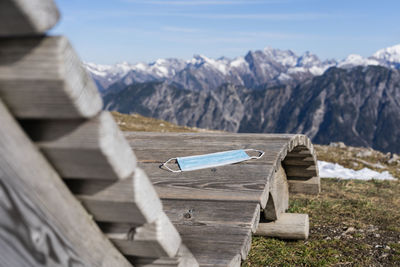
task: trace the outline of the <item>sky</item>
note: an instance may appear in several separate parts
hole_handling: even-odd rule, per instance
[[[259,50],[268,46],[280,49],[289,49],[300,55],[306,51],[310,51],[323,59],[342,59],[351,54],[359,54],[363,56],[370,56],[378,49],[400,44],[400,0],[184,0],[55,0],[63,17],[50,34],[67,36],[84,61],[101,64],[152,62],[159,58],[172,58],[189,59],[194,55],[198,54],[213,58],[227,57],[232,58],[245,55],[249,50]]]

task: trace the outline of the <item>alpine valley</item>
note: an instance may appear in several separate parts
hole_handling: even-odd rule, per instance
[[[400,83],[400,45],[376,51],[371,57],[365,58],[358,55],[350,55],[342,61],[330,60],[321,61],[317,56],[307,52],[300,56],[289,50],[284,51],[267,47],[261,51],[250,51],[244,57],[212,59],[202,56],[194,56],[191,60],[167,59],[160,59],[150,64],[140,63],[134,65],[122,63],[111,66],[85,63],[103,96],[105,109],[128,114],[134,113],[165,120],[181,125],[235,132],[282,133],[306,133],[315,143],[322,144],[341,141],[348,145],[369,147],[386,152],[400,153]]]

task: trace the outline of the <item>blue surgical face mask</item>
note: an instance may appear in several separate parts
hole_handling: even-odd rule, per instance
[[[258,159],[265,155],[263,151],[252,149],[241,149],[237,150],[234,150],[214,153],[199,155],[183,157],[171,158],[161,165],[171,172],[176,172],[189,171],[220,166],[227,165],[244,161],[252,159]],[[171,161],[176,160],[179,166],[180,170],[173,170],[166,165]],[[254,151],[259,153],[259,156],[250,156],[245,152]]]

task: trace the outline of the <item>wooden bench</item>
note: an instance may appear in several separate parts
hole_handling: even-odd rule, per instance
[[[308,238],[308,216],[287,214],[289,192],[318,194],[319,180],[315,154],[308,138],[302,135],[121,133],[109,112],[101,111],[102,101],[97,89],[66,38],[44,35],[58,20],[59,14],[52,0],[5,0],[0,2],[0,248],[0,266],[69,266],[73,264],[87,266],[213,266],[240,266],[241,260],[247,257],[253,233],[284,238]],[[239,148],[256,148],[266,151],[264,158],[232,165],[176,174],[159,168],[167,158],[235,149]]]

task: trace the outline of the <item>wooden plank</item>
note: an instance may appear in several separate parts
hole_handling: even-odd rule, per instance
[[[196,139],[192,137],[188,139],[184,139],[185,136],[178,135],[172,140],[171,136],[164,137],[162,136],[153,136],[151,135],[147,138],[144,136],[139,137],[125,134],[128,140],[128,141],[140,160],[147,161],[152,160],[152,161],[161,163],[172,157],[186,156],[210,153],[229,150],[253,148],[263,150],[267,153],[261,160],[251,160],[245,163],[254,164],[274,163],[282,150],[287,144],[288,139],[268,139],[258,138],[247,139],[244,137],[241,139],[230,135],[226,136],[220,136],[220,134],[210,137],[207,136],[208,140],[206,141],[205,137],[201,135]]]
[[[309,235],[309,218],[307,214],[283,213],[277,221],[266,223],[260,223],[258,228],[256,232],[256,235],[279,238],[281,239],[300,240],[307,239]]]
[[[67,120],[69,121],[57,120],[23,121],[22,125],[63,178],[87,178],[115,180],[127,178],[131,176],[136,166],[136,158],[111,115],[109,112],[103,112],[89,120]]]
[[[193,255],[190,251],[185,245],[181,245],[176,256],[172,257],[153,258],[133,257],[127,257],[136,267],[198,267],[199,265],[197,261]]]
[[[178,232],[163,211],[158,218],[154,222],[145,224],[145,225],[138,227],[134,227],[136,225],[111,223],[101,223],[100,226],[103,231],[107,236],[124,255],[158,258],[156,257],[174,257],[177,253],[182,241]]]
[[[93,216],[96,221],[103,222],[110,222],[129,223],[139,225],[152,222],[158,218],[162,212],[162,204],[154,188],[145,173],[141,170],[137,169],[132,177],[115,183],[93,194],[82,192],[89,186],[86,184],[94,184],[89,181],[82,180],[82,182],[74,183],[74,190],[80,192],[77,196],[84,206]]]
[[[288,184],[286,177],[285,171],[281,165],[279,169],[275,174],[270,184],[269,193],[269,198],[266,206],[264,212],[264,218],[268,220],[277,220],[283,212],[284,213],[288,208],[289,198]]]
[[[313,195],[317,195],[319,194],[321,190],[320,185],[320,178],[321,177],[318,176],[314,177],[310,178],[312,179],[304,180],[288,180],[289,188],[289,192],[292,193],[300,193]]]
[[[233,262],[235,267],[237,261],[236,257],[239,255],[240,258],[246,258],[251,245],[251,233],[250,229],[245,229],[239,226],[225,225],[214,225],[210,224],[208,225],[177,225],[177,228],[181,236],[184,243],[190,250],[199,262],[200,266],[207,265],[223,265],[227,266]]]
[[[102,100],[92,79],[83,67],[81,62],[68,41],[65,37],[27,37],[23,38],[1,38],[0,43],[0,97],[9,108],[12,114],[19,118],[46,119],[75,118],[89,118],[99,113],[102,107]]]
[[[1,200],[0,231],[2,235],[9,242],[1,242],[0,257],[3,262],[13,263],[6,266],[40,266],[47,262],[52,266],[53,261],[59,266],[70,266],[72,262],[77,265],[92,266],[131,266],[103,235],[89,215],[70,192],[57,174],[26,136],[0,100],[0,175],[1,191],[0,196]],[[16,253],[20,257],[15,258]]]
[[[54,26],[58,22],[60,15],[58,10],[53,0],[2,0],[0,3],[0,37],[22,35],[39,35],[43,34]]]
[[[237,202],[193,200],[177,200],[163,199],[162,201],[165,212],[174,225],[182,224],[191,225],[205,225],[209,224],[232,225],[238,225],[244,228],[250,229],[255,232],[259,221],[260,210],[260,206],[253,202]]]
[[[318,176],[317,169],[318,168],[314,165],[308,167],[304,166],[296,166],[286,165],[285,168],[286,175],[289,177],[300,177],[304,179],[310,178],[316,176]]]
[[[289,166],[310,166],[315,165],[315,161],[313,157],[309,157],[295,158],[294,159],[289,157],[289,154],[285,159],[283,163],[284,166],[288,165]]]
[[[265,207],[268,196],[268,177],[273,171],[272,166],[262,165],[245,165],[237,164],[188,172],[174,173],[161,169],[157,163],[139,163],[140,168],[144,170],[151,180],[160,198],[165,199],[187,199],[210,200],[239,201],[247,201],[260,203],[261,207]]]

